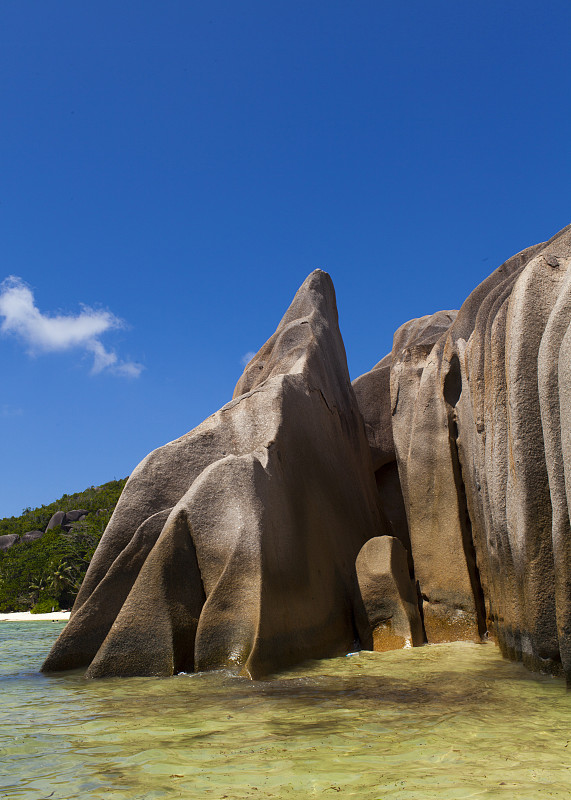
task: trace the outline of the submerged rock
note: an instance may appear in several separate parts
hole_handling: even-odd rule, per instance
[[[409,575],[406,550],[398,539],[391,536],[380,536],[369,540],[360,551],[356,563],[357,575],[360,591],[373,635],[373,650],[380,651],[398,649],[407,646],[418,646],[424,644],[424,633],[419,611],[417,594],[413,583]]]

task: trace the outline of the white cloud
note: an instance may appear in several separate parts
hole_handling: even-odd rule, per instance
[[[244,366],[246,366],[249,362],[256,354],[254,351],[249,351],[243,355],[240,360],[240,363]]]
[[[9,404],[2,404],[0,407],[0,417],[15,417],[23,415],[23,409],[18,407],[13,406]]]
[[[143,369],[142,365],[131,362],[122,362],[112,350],[107,350],[100,340],[101,335],[110,330],[125,327],[125,323],[110,312],[103,310],[96,310],[83,305],[79,315],[52,315],[42,314],[35,304],[34,296],[30,288],[19,277],[11,276],[0,283],[0,315],[3,319],[0,328],[1,333],[15,335],[26,345],[30,354],[35,355],[42,353],[59,352],[76,348],[85,350],[93,355],[92,373],[99,373],[106,370],[115,374],[130,377],[138,377]]]
[[[132,378],[136,378],[139,377],[144,368],[142,364],[134,362],[122,362],[114,367],[114,372],[119,375]]]

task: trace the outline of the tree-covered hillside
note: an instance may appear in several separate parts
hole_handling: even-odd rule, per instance
[[[73,524],[69,532],[57,526],[43,534],[41,538],[31,542],[19,541],[0,553],[0,612],[27,610],[31,609],[48,611],[52,608],[71,608],[92,556],[109,520],[126,482],[127,478],[120,480],[115,480],[98,487],[91,487],[82,492],[64,496],[50,504],[33,509],[26,508],[21,516],[0,519],[0,536],[15,534],[21,536],[32,530],[44,531],[53,515],[59,511],[65,512],[82,509],[88,512],[86,518]]]

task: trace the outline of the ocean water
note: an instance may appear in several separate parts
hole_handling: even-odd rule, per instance
[[[45,677],[37,670],[63,625],[46,622],[0,623],[0,797],[12,800],[118,800],[284,798],[354,798],[360,800],[439,800],[467,798],[568,798],[571,794],[571,697],[560,680],[528,674],[522,666],[504,661],[493,644],[454,643],[378,654],[367,652],[307,664],[254,683],[223,672],[182,675],[166,679],[139,678],[86,681],[80,672]]]

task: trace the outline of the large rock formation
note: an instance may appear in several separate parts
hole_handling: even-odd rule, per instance
[[[443,311],[405,323],[395,334],[392,352],[350,386],[330,278],[318,270],[305,281],[277,330],[243,372],[232,401],[190,433],[151,454],[134,470],[89,568],[70,621],[43,667],[49,670],[88,666],[87,676],[169,674],[181,670],[232,667],[254,677],[306,658],[343,653],[358,639],[362,647],[385,647],[495,636],[507,657],[523,660],[531,669],[571,675],[571,225],[549,241],[514,255],[476,288],[458,311]]]
[[[428,641],[467,638],[493,631],[506,655],[523,661],[533,669],[571,675],[571,534],[569,520],[571,477],[571,271],[571,230],[569,226],[548,242],[523,251],[504,263],[471,294],[455,317],[448,311],[408,323],[396,333],[392,355],[378,365],[389,371],[390,393],[384,376],[376,408],[372,398],[363,399],[363,385],[372,384],[370,373],[354,382],[374,456],[389,439],[387,430],[389,393],[392,412],[391,427],[410,539],[410,558],[419,589]],[[423,342],[423,327],[432,331]]]
[[[230,667],[255,677],[296,661],[348,652],[359,640],[366,648],[372,646],[372,634],[360,596],[354,560],[367,539],[383,533],[369,448],[348,373],[331,279],[320,270],[309,275],[274,334],[246,368],[231,402],[190,433],[150,454],[133,472],[88,570],[70,620],[45,663],[44,671],[90,665],[86,675],[164,675],[183,670]]]

